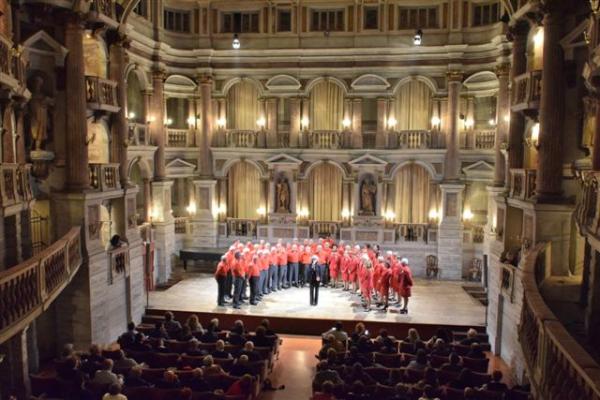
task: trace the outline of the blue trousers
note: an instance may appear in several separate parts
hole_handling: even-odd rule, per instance
[[[298,284],[299,263],[292,263],[288,265],[289,269],[289,283],[290,285],[294,284],[294,285]]]
[[[281,265],[278,267],[279,275],[278,289],[282,289],[283,286],[287,286],[288,284],[287,270],[288,268],[287,264],[285,265]]]
[[[278,274],[278,267],[274,265],[270,265],[268,271],[268,276],[267,281],[268,279],[268,285],[271,291],[273,291],[277,290]]]
[[[264,270],[260,272],[259,283],[259,293],[262,294],[266,294],[268,291],[268,284],[267,280],[268,276],[268,270]]]

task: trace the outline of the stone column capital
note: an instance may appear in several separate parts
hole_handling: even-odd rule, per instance
[[[463,77],[464,76],[462,71],[448,71],[446,74],[448,83],[458,83],[458,84],[462,83]]]
[[[164,82],[166,78],[167,74],[165,70],[163,69],[156,69],[152,70],[152,77],[153,81],[160,81]]]
[[[208,85],[212,87],[214,80],[212,76],[204,74],[199,76],[198,77],[197,79],[200,85]]]
[[[495,72],[498,77],[504,76],[508,76],[510,73],[511,67],[510,63],[501,63],[495,67]]]

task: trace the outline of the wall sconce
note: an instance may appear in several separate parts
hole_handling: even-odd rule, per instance
[[[503,118],[506,123],[509,123],[510,121],[510,113],[508,113],[503,117],[505,118]]]
[[[387,222],[394,222],[396,215],[393,211],[389,210],[384,213],[384,218],[386,221]]]
[[[309,216],[309,212],[307,208],[302,208],[297,210],[297,219],[307,219]]]
[[[219,129],[224,129],[226,125],[226,119],[223,117],[219,118],[218,118],[216,122]]]
[[[488,122],[489,125],[492,126],[496,126],[496,124],[497,124],[495,119],[494,118],[490,118]]]
[[[308,129],[309,125],[309,121],[308,117],[302,117],[300,122],[301,126],[301,129],[306,130],[304,129]]]
[[[439,128],[441,124],[441,119],[437,116],[433,116],[431,119],[431,124],[433,129],[439,129]]]
[[[534,46],[539,47],[543,44],[544,38],[544,31],[542,27],[539,27],[537,31],[533,37]]]
[[[419,46],[422,44],[423,32],[421,29],[418,29],[415,33],[414,37],[413,38],[413,42],[415,46]]]
[[[157,205],[152,205],[151,207],[150,218],[151,222],[160,221],[161,217],[161,210],[159,206]]]
[[[387,126],[389,130],[394,129],[397,123],[397,119],[396,121],[395,117],[391,116],[392,117],[389,117],[387,121]]]
[[[531,134],[530,137],[525,140],[527,146],[532,147],[539,149],[539,142],[540,126],[539,122],[537,122],[532,126],[531,130]]]
[[[259,216],[264,217],[266,214],[266,208],[263,206],[262,206],[258,208],[257,209],[256,211]]]
[[[463,212],[463,220],[467,222],[472,220],[474,215],[470,209],[471,208],[465,208]]]
[[[193,201],[191,201],[189,205],[186,207],[186,211],[187,211],[189,215],[195,215],[197,211],[197,207],[195,202]]]
[[[173,119],[171,118],[167,118],[165,121],[165,125],[168,126],[172,125],[173,121]]]
[[[147,121],[149,124],[155,122],[155,117],[154,115],[150,115],[149,117],[148,115],[148,119]]]
[[[232,48],[236,50],[240,49],[241,45],[241,43],[239,39],[239,37],[237,33],[236,32],[233,36],[232,44]]]
[[[128,119],[131,120],[135,119],[136,115],[135,112],[132,111],[128,113]]]
[[[437,209],[431,209],[429,212],[428,216],[430,221],[434,222],[438,220],[439,218],[439,213]]]
[[[474,122],[472,118],[467,118],[465,119],[464,120],[464,124],[465,130],[469,130],[473,128],[474,124]]]
[[[189,116],[187,120],[188,125],[189,125],[192,127],[199,124],[200,122],[200,118],[198,117],[193,116]]]
[[[347,209],[343,209],[341,213],[342,218],[345,220],[346,220],[350,219],[351,215],[350,211]]]
[[[348,129],[351,125],[351,122],[349,118],[344,118],[342,121],[342,126],[344,129]]]
[[[256,123],[257,125],[261,130],[265,128],[266,124],[266,120],[265,118],[261,116],[261,117],[257,119]]]

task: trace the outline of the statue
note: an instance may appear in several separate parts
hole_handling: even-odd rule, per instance
[[[47,137],[48,111],[49,99],[44,95],[42,87],[44,82],[42,77],[38,76],[35,76],[32,85],[32,96],[29,102],[30,129],[34,150],[43,150],[42,146]]]
[[[372,180],[364,180],[362,184],[360,189],[361,207],[361,214],[366,215],[375,215],[375,211],[376,197],[377,188]]]
[[[276,211],[278,213],[285,213],[289,212],[290,200],[290,195],[289,186],[285,177],[278,180],[276,187],[276,206],[277,204]]]

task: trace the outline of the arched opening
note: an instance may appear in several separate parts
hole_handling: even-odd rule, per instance
[[[438,210],[438,194],[437,185],[432,183],[430,174],[425,168],[417,164],[409,164],[399,169],[394,176],[394,210],[396,222],[403,224],[424,224],[428,222],[430,210]]]
[[[311,219],[317,221],[339,221],[341,217],[342,201],[342,175],[340,170],[333,164],[326,163],[317,166],[310,172],[309,179],[309,199]]]
[[[132,122],[144,123],[146,119],[145,114],[144,100],[142,84],[141,84],[136,72],[132,71],[127,75],[127,109],[129,120]]]
[[[130,182],[138,186],[138,192],[136,195],[136,213],[138,217],[138,224],[142,222],[145,219],[148,199],[145,198],[144,181],[148,179],[144,177],[138,161],[131,167],[130,174]]]
[[[258,219],[257,208],[262,205],[260,172],[257,167],[246,161],[241,161],[234,164],[228,171],[228,192],[227,215],[232,218],[247,219]]]
[[[317,83],[312,89],[310,93],[310,112],[309,123],[312,129],[316,131],[321,130],[341,130],[344,110],[344,90],[334,82],[324,80]]]
[[[226,100],[227,108],[227,112],[226,116],[228,129],[243,130],[255,130],[257,126],[256,122],[260,116],[260,109],[258,100],[259,96],[259,92],[256,86],[247,81],[242,81],[237,83],[228,90]]]
[[[395,102],[394,117],[396,120],[396,130],[400,131],[413,130],[428,130],[430,126],[432,103],[432,92],[429,86],[418,80],[411,80],[397,89],[395,97]]]
[[[188,129],[188,115],[192,114],[194,113],[190,113],[190,109],[189,102],[187,98],[179,97],[170,97],[166,99],[167,120],[169,129]]]
[[[85,75],[103,78],[107,78],[107,65],[108,59],[105,45],[102,41],[87,31],[83,38],[84,56],[84,67]]]
[[[108,130],[104,124],[95,122],[88,122],[88,138],[89,142],[88,147],[88,158],[90,164],[104,164],[109,163],[110,157],[110,147]]]

